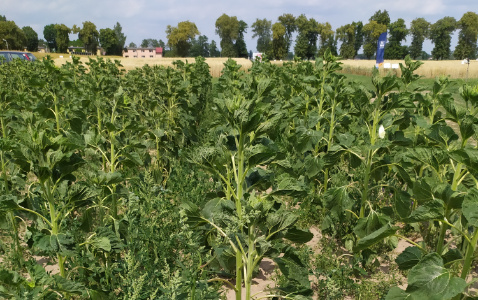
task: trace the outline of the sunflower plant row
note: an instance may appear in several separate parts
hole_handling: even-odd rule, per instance
[[[419,77],[413,73],[421,64],[408,58],[400,66],[402,76],[373,74],[370,89],[347,79],[337,58],[327,52],[315,62],[295,61],[278,66],[265,61],[256,63],[245,73],[233,59],[225,62],[221,77],[213,80],[203,57],[192,63],[177,61],[173,67],[148,66],[125,72],[119,62],[96,58],[84,64],[77,58],[58,68],[50,58],[26,65],[20,61],[0,66],[0,187],[2,191],[0,198],[0,298],[18,299],[220,299],[228,289],[239,299],[311,299],[317,291],[310,281],[312,274],[304,249],[313,236],[308,227],[317,226],[365,266],[384,249],[393,249],[401,239],[410,244],[394,261],[407,277],[407,288],[390,287],[386,299],[460,299],[468,295],[478,238],[478,152],[476,140],[478,131],[478,87],[462,85],[459,100],[447,91],[452,82],[446,77],[437,78],[431,87],[412,88]],[[252,286],[260,265],[266,258],[273,261],[280,276],[275,285],[257,294],[252,294]],[[303,216],[314,215],[306,221]]]

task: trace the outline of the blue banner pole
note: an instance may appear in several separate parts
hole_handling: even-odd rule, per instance
[[[383,65],[384,61],[384,51],[387,38],[387,32],[385,32],[380,35],[377,43],[376,62],[376,68],[378,68]]]

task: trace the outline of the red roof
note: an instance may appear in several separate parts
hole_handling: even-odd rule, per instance
[[[158,54],[162,54],[163,52],[163,48],[161,47],[156,47],[156,53]]]

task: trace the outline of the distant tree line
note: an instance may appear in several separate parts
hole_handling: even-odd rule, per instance
[[[440,60],[453,58],[458,59],[468,58],[473,59],[477,58],[478,15],[474,12],[466,12],[460,20],[447,16],[432,24],[423,18],[417,18],[412,21],[409,29],[401,17],[392,23],[387,10],[379,10],[372,15],[366,24],[359,21],[341,26],[334,31],[328,22],[320,23],[313,18],[308,18],[303,14],[296,17],[290,14],[280,15],[275,23],[266,19],[257,19],[251,26],[253,38],[257,38],[256,50],[263,53],[272,59],[284,59],[294,55],[303,59],[312,59],[323,54],[327,50],[346,59],[357,57],[360,49],[363,49],[363,58],[374,59],[378,38],[382,32],[388,32],[388,38],[385,51],[385,59],[402,59],[408,54],[415,59],[425,59],[427,54],[423,50],[423,42],[428,39],[433,43],[434,47],[431,53],[433,59]],[[50,24],[45,26],[43,32],[44,40],[38,38],[38,34],[29,26],[20,29],[14,22],[0,15],[0,48],[20,50],[26,48],[30,51],[38,51],[38,44],[45,44],[50,50],[65,53],[69,46],[84,47],[86,51],[95,53],[99,45],[107,55],[122,55],[127,37],[123,34],[121,25],[117,22],[114,27],[97,30],[96,25],[89,21],[83,22],[82,27],[75,25],[71,28],[63,24]],[[215,22],[216,33],[220,39],[220,51],[214,39],[209,43],[208,38],[200,33],[195,23],[188,21],[179,22],[176,26],[168,25],[166,31],[166,42],[150,38],[143,40],[140,46],[144,48],[163,47],[165,56],[242,57],[251,57],[252,51],[248,52],[244,37],[249,25],[235,16],[223,14]],[[451,48],[451,36],[458,30],[458,42],[453,52]],[[71,33],[78,34],[78,39],[74,41],[68,40]],[[412,39],[410,46],[403,45],[408,36]],[[294,34],[296,36],[294,48],[292,46]],[[136,43],[130,43],[128,47],[136,47]]]
[[[86,52],[96,54],[99,45],[101,46],[106,55],[122,55],[125,45],[126,37],[122,31],[122,27],[118,21],[113,28],[105,28],[98,31],[96,25],[89,21],[82,22],[82,27],[75,25],[71,28],[70,28],[63,24],[49,24],[44,27],[43,35],[50,50],[62,53],[66,53],[69,46],[83,47]],[[78,39],[75,41],[69,41],[69,33],[78,34]]]
[[[62,53],[66,53],[69,46],[83,47],[88,52],[96,54],[98,46],[102,47],[104,52],[108,55],[122,55],[127,36],[123,34],[121,25],[117,22],[113,28],[107,28],[98,30],[95,24],[89,21],[83,22],[82,27],[75,25],[71,28],[63,24],[50,24],[45,26],[43,32],[44,40],[38,38],[38,34],[28,25],[20,29],[13,21],[7,20],[5,16],[0,16],[0,49],[22,50],[26,48],[29,51],[38,51],[39,45],[44,45],[51,51]],[[78,39],[74,41],[69,41],[69,33],[78,34]]]

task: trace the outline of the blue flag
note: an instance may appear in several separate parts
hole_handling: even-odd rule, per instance
[[[383,32],[379,37],[377,45],[376,60],[376,68],[379,68],[384,62],[384,51],[387,38],[387,32]]]

